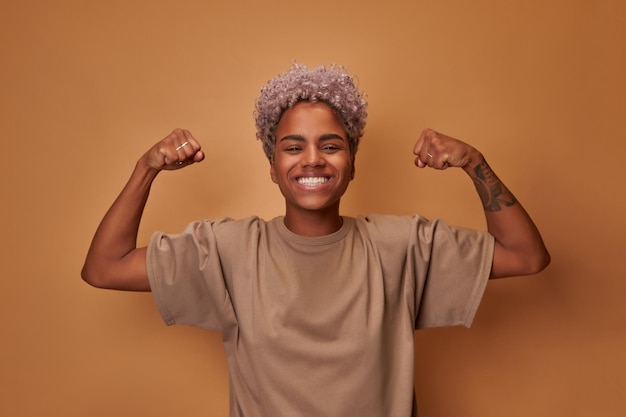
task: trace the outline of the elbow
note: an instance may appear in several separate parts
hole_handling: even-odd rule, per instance
[[[90,268],[86,263],[81,270],[81,277],[83,281],[92,286],[96,288],[107,288],[101,276],[94,268]]]
[[[84,265],[81,271],[81,277],[83,281],[92,286],[97,287],[96,282],[97,282],[96,275],[92,272],[91,272],[87,266],[88,265]]]
[[[150,286],[148,277],[143,263],[140,263],[134,268],[125,263],[105,261],[93,261],[87,260],[84,265],[81,271],[81,278],[88,284],[95,288],[115,290],[142,291],[150,291]]]
[[[492,267],[491,278],[502,278],[516,276],[524,276],[537,274],[542,271],[550,264],[551,260],[550,254],[544,247],[529,251],[507,251],[500,247],[496,247]]]
[[[547,268],[551,261],[551,256],[547,250],[547,249],[543,248],[543,249],[530,258],[527,262],[527,270],[525,275],[531,275],[536,274],[542,271]]]

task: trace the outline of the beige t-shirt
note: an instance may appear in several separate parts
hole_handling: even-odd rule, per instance
[[[470,325],[480,302],[490,273],[493,251],[493,238],[488,233],[450,227],[440,220],[429,221],[419,216],[408,217],[372,215],[356,218],[344,217],[343,227],[333,234],[320,237],[303,237],[288,231],[281,216],[267,222],[256,217],[239,220],[224,219],[191,223],[180,235],[153,234],[148,248],[147,263],[150,285],[157,305],[166,324],[187,324],[222,332],[230,376],[232,417],[326,416],[405,417],[416,415],[413,385],[414,329],[439,326]]]

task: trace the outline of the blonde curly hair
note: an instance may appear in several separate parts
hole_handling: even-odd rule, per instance
[[[312,70],[301,64],[294,64],[291,68],[272,79],[261,90],[260,95],[256,101],[254,116],[257,130],[256,137],[262,141],[264,153],[269,160],[273,161],[275,146],[275,131],[284,111],[303,101],[327,103],[339,117],[347,133],[351,155],[355,156],[365,126],[367,114],[367,104],[364,93],[358,89],[352,76],[342,66],[332,65],[328,67],[320,66]]]

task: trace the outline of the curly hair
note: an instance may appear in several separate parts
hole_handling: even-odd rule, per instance
[[[328,67],[320,66],[313,70],[308,70],[304,65],[294,63],[291,68],[272,79],[261,90],[260,96],[256,101],[254,116],[257,130],[256,137],[262,141],[264,152],[269,160],[273,161],[275,146],[275,132],[278,124],[284,112],[301,101],[318,102],[326,103],[339,117],[347,133],[351,155],[355,156],[365,126],[367,114],[367,104],[364,93],[358,89],[353,78],[342,66],[332,65]]]

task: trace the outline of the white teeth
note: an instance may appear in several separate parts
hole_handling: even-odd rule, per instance
[[[326,183],[329,179],[325,177],[301,177],[297,180],[299,184],[300,184],[308,186],[314,186]]]

